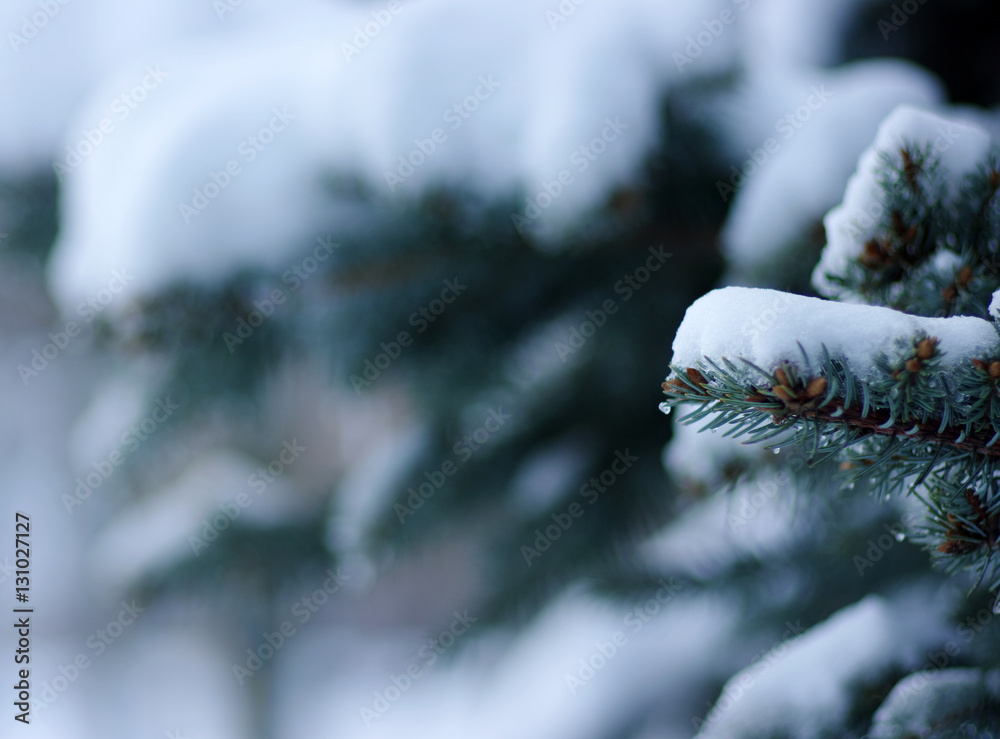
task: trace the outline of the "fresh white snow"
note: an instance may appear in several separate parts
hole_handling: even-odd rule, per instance
[[[734,99],[726,102],[722,110],[732,113],[733,128],[744,128],[740,109],[759,111],[763,102],[772,112],[768,128],[755,134],[757,139],[742,137],[744,145],[722,189],[726,196],[732,193],[724,187],[739,184],[721,238],[733,279],[740,281],[766,275],[770,265],[801,242],[830,209],[839,203],[860,154],[871,143],[882,120],[900,103],[933,105],[942,99],[939,83],[927,73],[900,61],[876,60],[852,64],[829,71],[811,68],[790,70],[770,68],[758,71]]]
[[[789,222],[821,212],[859,149],[837,107],[878,108],[877,92],[928,105],[939,93],[922,73],[895,63],[872,63],[829,74],[811,65],[798,75],[789,68],[830,62],[851,3],[791,0],[581,2],[561,23],[550,20],[557,0],[515,0],[472,6],[455,0],[405,1],[357,55],[343,49],[386,4],[322,0],[228,0],[221,16],[215,3],[13,0],[0,10],[4,33],[21,33],[43,6],[58,9],[33,37],[0,55],[0,84],[11,114],[0,119],[0,164],[16,175],[63,164],[61,230],[50,272],[50,288],[66,313],[113,284],[116,272],[129,278],[108,309],[114,311],[181,279],[213,283],[244,267],[285,268],[317,238],[363,229],[371,214],[325,186],[327,175],[371,189],[379,208],[397,208],[443,182],[492,198],[518,195],[535,199],[565,169],[575,180],[529,228],[553,240],[634,175],[657,135],[659,93],[744,56],[751,84],[730,110],[736,164],[774,130],[775,119],[798,106],[807,87],[829,81],[834,95],[757,176],[746,182],[725,239],[734,258],[782,241],[779,197],[764,194],[766,180],[790,178]],[[491,664],[441,661],[370,731],[356,713],[427,638],[373,622],[361,606],[356,625],[318,618],[276,657],[275,708],[286,736],[607,736],[654,705],[686,730],[652,736],[690,736],[691,687],[731,674],[739,611],[731,600],[714,596],[675,602],[652,618],[589,683],[570,695],[564,678],[626,622],[627,609],[570,593],[496,651]],[[114,514],[104,488],[71,517],[58,497],[81,471],[108,456],[141,409],[142,378],[117,390],[100,381],[113,371],[87,354],[61,357],[22,394],[20,380],[7,379],[19,423],[4,446],[10,505],[31,512],[38,524],[38,602],[49,615],[37,634],[38,678],[50,680],[118,610],[119,588],[141,572],[173,562],[206,517],[243,489],[257,461],[222,448],[194,462],[189,474]],[[154,608],[40,719],[42,736],[104,737],[110,724],[131,735],[246,736],[249,699],[231,678],[233,656],[245,656],[245,633],[224,644],[208,629],[173,629],[169,604]],[[343,554],[357,548],[380,497],[392,493],[393,471],[384,460],[405,457],[419,435],[389,412],[361,424],[357,409],[337,398],[342,427],[323,455],[338,465],[329,511],[330,542]],[[542,333],[511,366],[514,379],[541,394],[566,371]],[[541,489],[569,476],[575,454],[557,449],[527,462],[518,479],[526,507],[543,504]],[[684,521],[716,530],[756,492],[752,488],[730,498],[711,496]],[[743,530],[750,545],[780,543],[781,504],[773,500]],[[674,56],[727,8],[737,16],[688,66],[678,70]],[[385,181],[439,126],[448,137],[400,184]],[[628,125],[582,172],[573,155],[604,132],[609,117]],[[740,334],[771,329],[772,302],[757,316],[737,312]],[[243,515],[266,522],[286,517],[290,510],[259,499]],[[221,191],[186,222],[179,208],[212,183]],[[11,366],[46,339],[40,321],[19,351],[8,352]],[[477,108],[455,128],[444,116],[471,96]],[[388,434],[382,423],[399,423],[400,433],[371,454],[368,438]],[[318,648],[332,639],[346,644],[338,659],[317,660]],[[802,160],[831,174],[809,179],[791,165]],[[671,530],[661,553],[690,542]],[[725,561],[725,547],[707,548],[704,561]],[[776,356],[778,341],[760,339],[761,354]],[[753,95],[773,78],[768,107]],[[699,460],[690,459],[682,474],[707,474]],[[492,76],[500,84],[490,91],[478,80]],[[240,166],[227,182],[225,166],[232,160]],[[824,138],[827,113],[835,141]],[[70,167],[67,147],[82,159]]]
[[[821,368],[823,346],[834,357],[844,358],[854,373],[863,379],[875,376],[877,369],[875,361],[880,354],[891,353],[894,340],[912,338],[922,333],[940,340],[939,349],[947,366],[1000,354],[1000,339],[992,323],[975,317],[930,318],[914,316],[883,307],[842,303],[757,288],[729,287],[711,291],[689,307],[674,339],[672,364],[685,368],[702,366],[705,358],[720,363],[724,356],[740,366],[739,359],[753,363],[765,371],[771,371],[783,361],[791,362],[804,371],[815,372]],[[744,374],[747,378],[761,379],[758,372],[746,367]],[[803,359],[802,349],[807,354],[808,362]]]
[[[289,736],[327,735],[349,737],[397,737],[403,734],[441,739],[539,737],[575,739],[606,736],[642,706],[657,702],[671,722],[691,732],[688,707],[663,698],[693,697],[699,685],[730,664],[727,647],[738,619],[729,600],[715,595],[690,594],[666,581],[667,587],[626,605],[604,602],[575,588],[557,597],[533,623],[514,638],[500,632],[486,636],[476,622],[458,639],[471,641],[454,646],[441,657],[420,646],[428,642],[428,634],[402,634],[391,640],[364,644],[346,628],[302,638],[285,656],[290,671],[310,673],[320,652],[332,661],[356,665],[349,679],[326,672],[317,675],[285,700]],[[392,676],[404,676],[411,666],[416,676],[404,690],[394,690]]]
[[[988,312],[995,322],[1000,322],[1000,290],[993,292],[988,309]]]
[[[327,181],[358,181],[380,207],[397,207],[438,186],[454,186],[491,199],[516,196],[527,228],[548,242],[639,172],[643,157],[660,137],[658,95],[675,81],[715,71],[734,58],[737,34],[724,33],[680,70],[673,54],[684,52],[686,37],[727,3],[692,4],[646,0],[581,6],[563,23],[550,24],[542,0],[516,0],[471,7],[457,0],[404,3],[380,32],[354,53],[355,28],[371,20],[369,9],[340,3],[277,36],[269,27],[231,35],[214,43],[160,50],[118,70],[91,93],[70,131],[96,127],[108,114],[108,102],[144,80],[152,87],[143,99],[63,181],[62,230],[50,264],[50,287],[64,310],[102,289],[115,269],[133,276],[110,310],[120,311],[137,295],[152,293],[180,279],[212,283],[241,267],[286,268],[299,250],[335,225],[337,238],[363,228],[372,216],[351,197],[332,193]],[[160,71],[154,82],[146,68]]]
[[[831,210],[824,219],[827,241],[821,260],[813,272],[813,284],[820,293],[832,297],[840,295],[843,290],[828,278],[827,274],[844,275],[851,262],[855,261],[862,252],[863,246],[884,214],[878,181],[878,170],[881,152],[896,156],[902,147],[912,145],[931,145],[932,154],[939,156],[949,196],[956,195],[964,177],[985,163],[991,142],[988,134],[982,128],[953,117],[946,117],[908,105],[901,105],[882,122],[874,142],[860,157],[855,174],[849,179],[842,203]]]
[[[796,500],[787,471],[759,473],[754,479],[739,482],[730,489],[721,489],[695,502],[642,546],[642,557],[657,571],[709,580],[722,574],[740,561],[777,555],[814,530],[816,523],[816,510],[806,502]]]
[[[225,537],[229,528],[237,524],[273,525],[275,521],[287,518],[294,499],[289,493],[290,481],[285,478],[275,478],[261,488],[255,472],[262,466],[254,460],[232,450],[211,450],[192,463],[182,476],[117,515],[99,536],[91,553],[92,570],[109,589],[129,587],[139,576],[151,574],[189,557],[201,556],[220,537]]]
[[[829,727],[841,725],[851,708],[851,691],[867,682],[875,682],[893,667],[912,669],[926,659],[926,650],[942,641],[949,632],[944,619],[948,598],[937,597],[926,587],[887,598],[873,594],[840,611],[802,635],[789,634],[753,663],[733,676],[725,685],[713,709],[707,715],[697,739],[733,739],[774,734],[806,739],[824,736]]]
[[[943,669],[923,670],[912,673],[897,683],[874,715],[870,739],[900,739],[904,737],[930,737],[938,730],[944,717],[956,720],[981,710],[989,702],[1000,702],[1000,672],[994,670],[988,673],[975,668],[947,668],[950,662],[945,652],[944,663],[938,665]]]

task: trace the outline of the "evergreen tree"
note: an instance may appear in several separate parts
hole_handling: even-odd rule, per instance
[[[994,736],[1000,717],[996,639],[978,631],[1000,611],[994,592],[1000,587],[997,554],[1000,514],[997,459],[1000,436],[1000,335],[997,330],[1000,281],[997,268],[999,162],[987,134],[973,125],[904,107],[886,119],[873,146],[863,155],[842,201],[825,219],[827,245],[813,276],[814,287],[835,301],[752,288],[722,288],[699,299],[689,309],[675,339],[663,410],[684,409],[684,419],[749,443],[765,441],[798,459],[793,472],[802,496],[828,495],[837,488],[852,497],[864,493],[902,506],[908,515],[858,549],[825,575],[843,591],[844,570],[856,568],[855,579],[889,569],[889,548],[922,546],[939,569],[959,577],[969,590],[969,599],[951,602],[943,611],[952,627],[929,639],[913,636],[907,648],[927,655],[916,660],[888,647],[852,680],[852,710],[827,713],[823,735],[862,726],[891,687],[874,717],[869,736]],[[731,736],[733,717],[724,715],[730,682],[718,700],[703,736]],[[928,602],[912,613],[896,612],[894,629],[909,630],[941,609]],[[747,713],[762,736],[795,723],[760,711]],[[846,630],[827,646],[849,655],[858,652],[860,635]],[[891,569],[891,577],[917,579],[912,563]],[[857,612],[860,604],[846,608],[814,631],[829,632],[831,622]],[[824,510],[832,527],[850,526],[835,507]],[[920,501],[921,515],[909,504]]]
[[[173,194],[198,183],[194,200],[180,204],[184,227],[240,201],[284,143],[304,141],[275,179],[330,151],[297,127],[236,180],[210,138],[234,122],[208,99],[235,107],[245,84],[233,67],[269,80],[294,54],[244,38],[247,65],[189,59],[79,170],[61,164],[80,142],[61,143],[53,176],[0,182],[5,264],[33,263],[29,288],[42,294],[40,266],[59,230],[98,255],[126,256],[93,235],[109,234],[165,268],[130,304],[94,313],[93,330],[61,359],[80,396],[108,374],[114,390],[135,380],[147,415],[171,401],[168,419],[123,458],[96,491],[39,483],[93,546],[94,571],[150,608],[145,624],[207,623],[233,660],[221,668],[249,697],[256,736],[283,736],[277,711],[298,712],[293,688],[313,681],[358,734],[380,719],[379,709],[343,701],[355,666],[273,648],[291,602],[319,586],[339,593],[322,615],[335,637],[362,621],[397,620],[365,643],[376,654],[395,626],[430,632],[458,599],[475,615],[476,636],[443,653],[442,665],[470,646],[532,651],[517,667],[533,669],[572,637],[562,705],[563,734],[626,737],[955,737],[1000,735],[1000,644],[995,635],[1000,507],[993,461],[1000,457],[997,232],[998,155],[968,110],[945,119],[905,109],[886,122],[838,208],[826,218],[861,142],[898,100],[932,105],[942,93],[921,69],[878,62],[831,70],[812,65],[889,55],[916,58],[941,77],[953,101],[990,105],[999,99],[990,61],[997,30],[988,3],[851,2],[841,6],[725,0],[708,11],[676,4],[678,23],[654,29],[630,4],[614,12],[619,45],[561,45],[589,8],[577,2],[536,8],[546,59],[613,78],[628,99],[646,54],[626,55],[640,30],[677,43],[661,97],[649,102],[657,143],[602,202],[568,222],[545,220],[569,200],[556,177],[535,192],[465,187],[457,177],[428,188],[410,163],[384,175],[344,167],[323,173],[328,216],[305,238],[287,223],[271,249],[241,249],[241,205],[187,273],[137,235],[177,225]],[[376,61],[377,45],[405,60],[377,82],[386,109],[345,82],[336,104],[358,97],[358,118],[421,110],[425,101],[395,79],[420,54],[454,60],[477,44],[449,29],[464,13],[435,15],[406,28],[416,3],[403,16],[375,7],[353,33],[374,51],[345,57],[351,72]],[[772,129],[771,112],[807,86],[837,80],[836,95],[784,129]],[[327,448],[310,444],[299,463],[294,421],[313,422],[329,410],[340,419]],[[761,39],[780,48],[780,76],[766,64],[748,72],[738,55],[760,56]],[[536,732],[526,687],[502,707]],[[44,395],[53,376],[27,363],[18,380]],[[133,191],[157,191],[135,212],[112,201]],[[377,452],[339,467],[324,461],[368,446]],[[665,405],[673,424],[656,412],[657,384],[668,366]],[[452,673],[451,683],[477,683],[501,660],[482,670]],[[198,152],[197,175],[162,164]],[[433,140],[401,127],[425,162]],[[579,624],[597,604],[621,610],[605,620]],[[748,234],[746,214],[785,226]],[[117,87],[95,93],[92,112],[102,116]],[[450,683],[432,708],[452,711],[456,688]],[[207,512],[198,506],[221,490],[238,492]],[[970,48],[983,55],[975,75],[959,62]],[[809,138],[830,157],[798,160]],[[164,176],[123,177],[134,161]],[[699,297],[718,284],[752,284],[794,292],[730,287]],[[557,108],[562,90],[553,86],[541,108]],[[605,629],[625,627],[631,652]],[[840,126],[819,120],[839,103]],[[102,416],[99,392],[85,419]]]

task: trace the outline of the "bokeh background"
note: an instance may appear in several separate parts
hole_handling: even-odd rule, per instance
[[[824,243],[822,216],[833,206],[882,119],[899,104],[951,109],[998,132],[1000,11],[989,1],[643,0],[158,1],[12,0],[0,10],[0,301],[4,520],[21,510],[32,517],[32,726],[16,726],[6,697],[3,735],[74,737],[463,737],[637,739],[693,736],[732,675],[847,605],[916,573],[936,583],[924,553],[905,544],[884,553],[887,563],[861,577],[852,558],[901,511],[832,489],[805,493],[782,469],[786,458],[681,429],[657,410],[675,329],[691,301],[718,284],[758,285],[811,294],[808,278]],[[878,703],[876,694],[858,697],[842,731],[860,737]],[[13,535],[0,555],[3,602],[13,602]],[[808,659],[782,678],[809,682]],[[15,634],[3,628],[4,655],[13,654]],[[16,668],[4,657],[4,684]]]

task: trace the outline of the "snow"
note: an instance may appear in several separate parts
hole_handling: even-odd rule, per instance
[[[872,728],[868,736],[872,739],[904,739],[908,737],[929,737],[934,735],[948,719],[960,720],[964,716],[970,716],[990,703],[1000,703],[1000,672],[984,673],[976,668],[954,668],[952,669],[922,670],[906,676],[896,685],[874,715]]]
[[[709,580],[722,574],[743,559],[762,558],[779,554],[814,529],[814,512],[809,505],[796,500],[786,472],[764,472],[753,479],[737,483],[732,490],[720,490],[694,503],[641,547],[643,559],[658,571]]]
[[[63,182],[62,230],[48,268],[51,290],[64,310],[104,288],[114,269],[133,276],[109,310],[122,311],[131,300],[182,279],[211,284],[241,267],[285,268],[300,249],[335,224],[338,237],[363,228],[370,214],[351,197],[335,196],[323,182],[356,178],[380,203],[403,204],[442,184],[461,187],[474,196],[535,198],[565,170],[574,178],[529,227],[545,241],[603,202],[616,186],[633,178],[659,135],[659,95],[672,81],[719,70],[735,53],[736,34],[722,34],[697,58],[696,67],[679,70],[673,56],[722,2],[703,7],[646,0],[582,6],[564,23],[550,28],[543,0],[514,0],[471,8],[458,0],[430,0],[406,4],[358,54],[344,54],[342,44],[353,42],[354,28],[370,18],[367,10],[341,2],[308,14],[278,36],[270,27],[229,34],[224,41],[159,49],[108,76],[89,96],[70,131],[70,144],[108,115],[108,103],[144,79],[149,65],[166,75]],[[584,156],[579,149],[593,146],[614,154]],[[400,157],[410,157],[418,166],[401,169]],[[259,151],[250,136],[268,143]]]
[[[404,421],[393,427],[387,427],[370,452],[355,460],[338,486],[338,494],[328,522],[327,545],[342,558],[353,558],[353,566],[364,567],[364,545],[378,521],[378,516],[388,508],[391,501],[408,483],[404,476],[414,462],[426,449],[428,442],[428,428],[410,421]]]
[[[153,607],[147,606],[146,612],[139,615],[119,642],[109,645],[106,653],[93,659],[92,674],[87,674],[92,705],[114,705],[117,718],[112,724],[99,730],[100,735],[122,739],[139,736],[180,739],[207,736],[227,739],[252,735],[252,699],[239,687],[227,662],[232,662],[227,640],[193,618],[202,614],[189,613],[192,623],[174,626],[157,625],[154,629],[145,619],[154,619]]]
[[[866,5],[874,4],[874,0],[843,0],[833,3],[822,0],[756,0],[750,5],[751,0],[738,0],[747,5],[745,36],[745,55],[747,63],[752,66],[779,64],[792,66],[827,65],[837,61],[841,51],[838,44],[854,15]]]
[[[855,174],[849,179],[842,203],[831,210],[824,219],[827,241],[820,261],[813,272],[813,284],[822,295],[837,297],[843,290],[826,276],[846,274],[849,265],[857,260],[874,226],[880,221],[884,211],[877,179],[881,152],[897,155],[900,148],[909,145],[931,145],[933,154],[939,156],[949,195],[955,196],[964,178],[985,163],[990,146],[990,137],[982,128],[955,118],[943,116],[908,105],[900,105],[884,120],[873,143],[860,157]]]
[[[629,125],[536,222],[537,234],[553,240],[601,203],[616,185],[633,177],[657,135],[659,93],[734,61],[740,44],[751,51],[752,75],[768,77],[764,63],[827,63],[849,6],[808,0],[752,0],[746,13],[681,73],[672,58],[708,20],[741,3],[628,0],[615,4],[583,3],[556,29],[545,19],[556,0],[512,0],[474,8],[454,0],[411,2],[350,62],[340,49],[383,4],[334,0],[248,0],[221,18],[211,3],[91,1],[66,3],[28,45],[0,56],[0,85],[12,114],[0,119],[0,162],[9,174],[50,168],[109,116],[115,128],[61,183],[62,219],[49,284],[65,312],[110,286],[116,272],[130,277],[109,310],[126,311],[130,302],[184,278],[213,283],[245,267],[285,268],[320,235],[363,229],[371,213],[325,188],[329,179],[359,182],[373,193],[379,213],[404,205],[444,182],[490,198],[536,195],[616,116]],[[357,598],[357,629],[318,619],[275,657],[275,694],[268,699],[288,736],[610,736],[649,713],[678,720],[643,735],[688,736],[696,691],[729,672],[741,616],[731,599],[697,595],[658,614],[575,696],[567,692],[564,675],[624,624],[625,609],[573,594],[555,602],[538,621],[500,645],[488,662],[443,662],[386,715],[383,727],[370,732],[357,720],[357,708],[398,669],[374,658],[386,643],[404,653],[427,637],[385,625],[395,615],[417,622],[427,599],[411,569],[392,592],[413,595],[405,608]],[[37,599],[47,615],[36,635],[42,678],[50,680],[84,642],[85,634],[117,613],[118,588],[145,570],[173,562],[206,517],[242,490],[258,462],[234,450],[203,451],[197,433],[184,428],[194,464],[185,476],[103,520],[115,507],[93,502],[70,519],[59,500],[81,467],[106,457],[124,426],[136,417],[142,382],[114,389],[101,377],[123,377],[82,346],[83,357],[67,353],[26,389],[8,376],[14,423],[5,433],[6,500],[38,521]],[[169,600],[138,625],[38,723],[47,736],[118,736],[247,735],[251,711],[231,675],[233,655],[245,655],[244,631],[224,624],[232,643],[189,627],[171,628]],[[356,406],[330,401],[356,423],[292,473],[242,513],[246,522],[286,517],[313,459],[351,467],[331,497],[331,524],[346,552],[359,540],[394,472],[377,464],[409,450],[409,417],[387,447],[368,457],[369,430],[381,419],[360,420]],[[443,111],[474,92],[481,75],[501,83],[411,177],[390,191],[384,174],[443,122]],[[518,479],[521,501],[531,507],[572,473],[573,453],[557,448],[526,462]],[[541,336],[510,369],[519,385],[540,395],[567,370]],[[177,210],[232,159],[242,171],[187,225]],[[285,107],[296,116],[251,162],[237,148]],[[126,118],[118,118],[112,103],[144,80],[150,67],[165,74]],[[15,30],[41,6],[38,0],[14,0],[0,10],[4,30]],[[704,521],[717,526],[747,496],[706,500]],[[43,342],[46,329],[38,320],[21,351],[5,351],[10,368]],[[316,646],[339,638],[349,658],[322,660]],[[797,102],[798,88],[788,84],[776,116]],[[836,89],[828,112],[850,93]],[[88,392],[97,396],[74,425]],[[279,434],[278,423],[250,434]],[[754,518],[766,523],[781,505]],[[774,515],[770,535],[786,520]],[[7,318],[23,321],[24,305]]]
[[[821,367],[822,347],[832,356],[844,358],[854,373],[866,381],[877,376],[876,357],[891,350],[895,339],[913,338],[922,333],[939,339],[944,365],[949,368],[972,359],[1000,354],[1000,340],[992,323],[975,317],[930,318],[913,316],[884,307],[841,303],[758,288],[726,287],[706,294],[689,307],[674,339],[672,365],[684,368],[702,368],[706,359],[720,363],[724,357],[738,364],[741,358],[769,372],[785,360],[791,362],[808,374],[816,374]],[[750,382],[764,379],[754,370],[747,368],[741,372]],[[803,349],[809,362],[803,360]]]
[[[537,737],[582,739],[609,735],[635,715],[636,708],[656,703],[670,720],[690,734],[690,715],[681,696],[690,697],[717,674],[738,619],[728,600],[712,595],[661,592],[666,604],[645,599],[625,604],[603,602],[574,588],[554,600],[537,619],[517,635],[476,633],[477,623],[461,639],[478,640],[453,647],[432,665],[418,650],[428,635],[401,635],[393,640],[363,644],[351,630],[342,629],[307,637],[290,648],[283,670],[313,672],[318,652],[330,663],[353,664],[351,679],[319,673],[285,703],[285,735],[291,737],[323,736],[362,737],[434,736],[438,739]],[[421,670],[418,677],[367,727],[360,715],[361,706],[373,706],[375,692],[392,685],[391,675],[401,675],[413,663]],[[598,668],[571,689],[566,676],[577,676],[581,661],[593,660]],[[597,645],[609,645],[618,631],[624,636],[610,658],[602,659]]]
[[[761,455],[761,449],[746,445],[737,440],[719,433],[703,433],[699,430],[709,421],[695,424],[675,422],[671,439],[664,449],[663,466],[670,473],[686,483],[699,485],[711,490],[722,482],[726,468],[750,462]],[[682,404],[676,408],[677,418],[681,418],[688,412],[695,409],[694,404]]]
[[[752,271],[764,272],[781,253],[797,245],[839,200],[862,152],[871,142],[882,120],[900,103],[930,105],[941,101],[942,93],[936,79],[916,66],[897,61],[879,60],[852,64],[830,71],[807,69],[770,69],[760,71],[726,107],[735,114],[733,128],[746,122],[738,112],[742,106],[760,116],[761,100],[767,101],[773,123],[752,142],[744,138],[745,147],[737,154],[741,160],[733,172],[745,172],[722,233],[722,241],[731,271],[737,280],[746,280]],[[801,108],[813,87],[828,92],[830,97],[814,110]],[[747,154],[759,150],[770,140],[772,149],[758,166]]]
[[[510,484],[510,499],[512,508],[526,516],[538,515],[555,507],[559,502],[579,481],[592,464],[593,454],[593,440],[582,432],[568,435],[542,447],[527,455],[518,467]]]
[[[59,494],[71,491],[74,472],[67,458],[69,430],[82,402],[79,384],[92,381],[96,373],[89,361],[71,354],[59,355],[26,388],[14,370],[17,364],[48,340],[44,329],[31,324],[40,317],[28,308],[7,315],[21,324],[17,330],[4,329],[5,338],[16,335],[21,341],[4,341],[0,350],[0,362],[9,370],[0,376],[0,391],[5,399],[5,423],[0,426],[0,459],[4,472],[5,485],[0,495],[0,504],[11,522],[13,532],[14,511],[25,512],[32,520],[31,545],[32,604],[39,612],[48,614],[33,637],[33,646],[54,637],[63,630],[74,626],[82,614],[89,613],[92,603],[83,556],[91,544],[91,534],[67,514]],[[0,580],[5,588],[14,588],[15,551],[10,548],[0,555]],[[15,649],[16,634],[10,632],[11,642],[0,642],[0,648]],[[37,293],[28,300],[37,301]],[[35,328],[31,335],[24,330]]]
[[[170,0],[151,0],[140,5],[119,0],[89,0],[85,3],[57,0],[58,6],[33,0],[14,0],[0,6],[3,52],[0,56],[0,86],[9,110],[31,111],[22,115],[6,115],[0,122],[0,164],[5,170],[26,174],[41,166],[50,169],[52,162],[65,155],[64,145],[77,142],[84,132],[66,126],[78,107],[93,99],[94,83],[140,57],[162,61],[162,56],[178,46],[212,44],[257,28],[269,28],[274,36],[329,11],[324,0],[260,0],[232,3],[230,12],[219,12],[216,3],[179,4]],[[38,23],[43,13],[49,20]],[[113,97],[102,100],[108,106]]]
[[[1000,290],[997,290],[992,294],[991,301],[988,308],[988,312],[995,322],[1000,322]]]
[[[147,385],[141,378],[120,371],[95,389],[86,408],[73,426],[70,439],[70,455],[76,467],[90,472],[89,466],[105,459],[121,445],[123,434],[128,432],[129,427],[142,419],[148,400],[146,396]]]
[[[110,589],[127,587],[143,574],[148,574],[180,560],[203,552],[233,524],[267,525],[286,517],[294,499],[288,492],[289,481],[276,477],[263,491],[250,483],[250,478],[261,465],[252,459],[232,450],[220,449],[207,452],[199,459],[193,461],[183,475],[117,515],[99,536],[91,553],[92,568]]]
[[[925,650],[941,642],[949,632],[943,616],[947,606],[927,588],[919,588],[890,599],[877,595],[869,595],[861,601],[845,608],[800,636],[790,634],[752,664],[733,676],[725,685],[713,709],[707,715],[697,739],[733,739],[750,736],[787,735],[802,739],[811,739],[827,735],[830,726],[842,726],[852,706],[851,695],[861,685],[874,684],[895,666],[910,670],[926,658]]]

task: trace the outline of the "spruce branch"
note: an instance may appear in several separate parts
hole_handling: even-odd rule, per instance
[[[709,426],[751,443],[775,439],[803,448],[811,464],[836,459],[849,487],[863,480],[879,500],[902,494],[916,495],[927,507],[926,521],[916,537],[949,573],[964,571],[1000,590],[1000,409],[1000,339],[993,319],[1000,279],[1000,154],[982,128],[953,122],[947,143],[934,138],[943,121],[932,114],[900,108],[881,125],[875,144],[863,154],[842,202],[823,221],[829,241],[813,277],[818,291],[844,302],[832,302],[760,290],[724,287],[692,304],[675,338],[671,372],[663,386],[666,412],[679,403],[694,407],[681,421],[707,420]],[[740,325],[735,316],[755,316]]]
[[[1000,464],[1000,340],[990,323],[972,318],[922,319],[918,326],[936,326],[943,332],[937,337],[922,329],[888,340],[888,349],[867,357],[844,343],[814,345],[810,352],[798,341],[796,354],[776,352],[773,335],[742,344],[752,358],[698,355],[697,346],[725,346],[725,329],[702,318],[726,316],[723,306],[753,303],[768,304],[770,291],[729,288],[702,298],[706,305],[689,308],[692,325],[680,327],[675,345],[675,363],[662,387],[666,398],[661,407],[665,412],[681,404],[690,409],[681,422],[707,421],[710,428],[723,429],[725,435],[758,442],[780,438],[779,444],[800,446],[811,465],[837,458],[849,481],[866,481],[880,500],[906,492],[917,495],[928,506],[928,522],[920,539],[949,572],[967,570],[981,578],[999,576],[993,554],[1000,546],[1000,498],[996,482]],[[772,331],[795,327],[799,307],[821,311],[837,304],[792,296],[787,327],[779,322]],[[851,306],[848,311],[861,317],[901,316],[881,308]]]
[[[729,423],[739,423],[743,418],[760,420],[766,412],[774,423],[786,425],[809,419],[821,425],[843,426],[854,431],[853,442],[871,436],[899,437],[913,443],[937,445],[1000,459],[1000,415],[994,412],[1000,410],[1000,360],[973,359],[964,373],[959,373],[958,385],[962,392],[958,399],[950,397],[943,379],[937,338],[916,337],[913,353],[896,367],[881,356],[877,362],[884,375],[874,382],[862,382],[853,376],[845,360],[825,357],[823,372],[813,377],[804,376],[793,361],[785,360],[769,374],[744,359],[745,367],[767,375],[768,383],[758,384],[747,382],[747,374],[728,370],[706,359],[707,368],[672,367],[672,374],[662,386],[667,398],[667,408],[682,402],[711,403],[714,412],[728,407],[732,413],[719,416]],[[971,395],[973,402],[962,402]]]
[[[740,365],[727,359],[717,363],[707,359],[701,368],[675,366],[662,387],[665,394],[664,411],[680,404],[696,406],[681,422],[710,419],[709,428],[727,428],[727,434],[756,442],[781,436],[781,445],[801,445],[812,465],[848,453],[839,467],[854,479],[868,479],[878,497],[887,498],[904,490],[916,494],[928,507],[928,523],[916,536],[950,574],[966,569],[981,581],[989,575],[992,587],[1000,587],[1000,556],[994,562],[994,554],[1000,546],[1000,496],[996,492],[1000,458],[1000,435],[993,427],[995,417],[980,413],[985,401],[992,407],[999,397],[1000,360],[969,362],[970,369],[960,385],[968,388],[977,374],[978,402],[962,403],[940,393],[921,398],[926,389],[914,391],[914,406],[929,400],[951,409],[949,425],[941,412],[916,420],[894,415],[887,394],[920,373],[925,373],[933,366],[932,341],[925,337],[915,341],[916,354],[896,369],[883,361],[887,374],[881,381],[863,382],[852,375],[846,361],[825,355],[823,373],[811,377],[802,373],[794,362],[784,361],[762,382],[749,382]],[[744,359],[744,369],[761,370]]]

